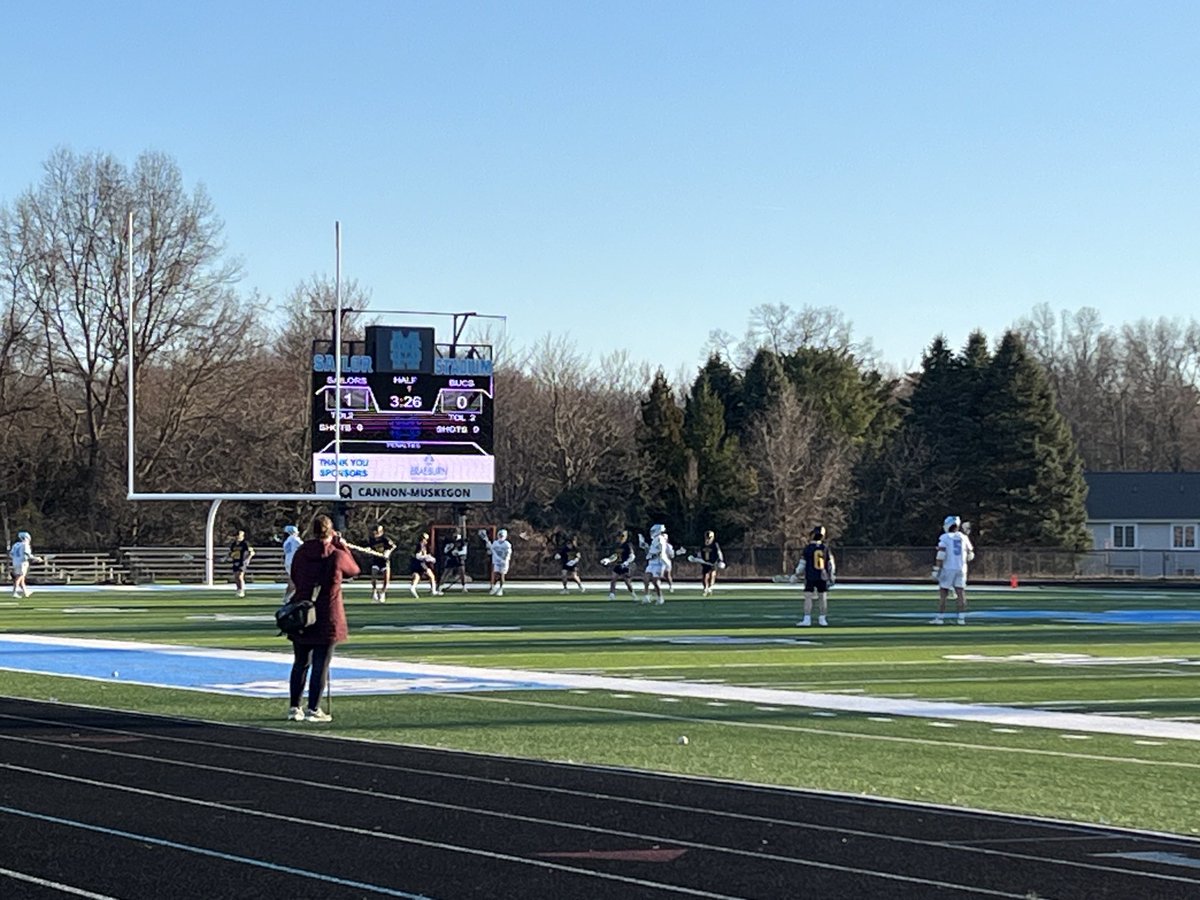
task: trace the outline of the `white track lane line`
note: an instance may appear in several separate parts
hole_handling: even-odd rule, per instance
[[[0,876],[50,889],[58,893],[63,893],[73,896],[82,897],[88,900],[119,900],[119,898],[95,893],[58,882],[45,879],[5,868],[0,868]]]
[[[718,853],[726,853],[758,860],[769,859],[778,862],[875,878],[885,881],[956,890],[961,893],[985,896],[998,896],[1012,900],[1027,900],[1028,894],[1023,892],[1018,894],[948,882],[859,868],[852,866],[820,862],[810,859],[796,859],[755,851],[736,850],[732,848],[706,844],[696,841],[677,840],[590,826],[577,826],[567,823],[476,809],[471,806],[457,806],[412,798],[402,798],[370,791],[353,791],[377,798],[401,799],[405,802],[458,810],[472,814],[509,818],[513,820],[544,823],[563,828],[588,830],[590,832],[663,842],[681,847]],[[745,900],[736,895],[715,893],[682,886],[668,882],[658,882],[587,869],[536,859],[453,844],[385,832],[321,822],[305,822],[306,826],[378,840],[396,841],[405,844],[447,851],[532,866],[541,869],[550,869],[643,887],[692,896],[701,896],[710,900]],[[75,784],[147,797],[218,811],[295,824],[294,818],[260,810],[243,809],[235,806],[155,791],[151,791],[141,788],[56,773],[0,762],[0,768],[29,775],[60,781],[69,781]],[[142,835],[121,832],[62,819],[60,823],[105,833],[118,835],[135,840],[143,840],[175,848],[233,860],[239,863],[239,858],[200,847],[193,847]],[[28,815],[49,820],[49,817],[0,806],[0,812],[9,812],[13,815]],[[1110,869],[1105,866],[1080,864],[1078,868],[1089,868],[1101,871],[1128,872],[1123,869]],[[328,789],[329,785],[285,779],[281,777],[276,780],[286,781],[293,785],[305,784]],[[281,868],[271,863],[247,858],[243,862],[273,868]],[[389,888],[363,885],[380,893],[389,892]],[[420,898],[420,894],[395,894],[404,898]],[[334,787],[338,791],[347,791],[342,787]],[[1195,883],[1184,878],[1188,883]]]
[[[410,900],[431,900],[425,895],[418,895],[364,882],[344,879],[316,872],[226,853],[137,833],[108,828],[78,821],[0,805],[0,814],[6,814],[144,843],[283,873],[300,876],[318,881]],[[89,897],[100,895],[84,894]]]
[[[598,827],[500,811],[481,809],[476,805],[467,806],[409,796],[314,782],[298,781],[294,778],[178,760],[173,760],[102,748],[92,748],[37,739],[0,736],[0,740],[5,740],[65,750],[77,750],[102,755],[260,779],[376,798],[389,799],[414,805],[573,830],[668,844],[715,852],[874,876],[889,879],[974,891],[978,889],[945,882],[913,878],[876,871],[772,854],[756,850],[748,851],[657,835]],[[1157,875],[1100,865],[976,847],[964,848],[953,842],[929,841],[865,831],[722,812],[662,803],[652,804],[675,811],[714,815],[812,830],[909,844],[927,848],[962,849],[982,855],[1095,871],[1100,871],[1200,884],[1200,880]],[[140,789],[111,784],[112,789],[144,792]],[[210,802],[178,797],[179,801],[206,805]],[[75,780],[75,776],[44,773],[48,776]],[[0,764],[0,768],[22,768]],[[516,786],[511,782],[499,782],[507,786]],[[622,798],[608,797],[612,801]],[[1001,892],[996,896],[1009,896]]]

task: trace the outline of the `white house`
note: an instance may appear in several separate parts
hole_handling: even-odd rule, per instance
[[[1200,547],[1197,540],[1200,527],[1200,472],[1085,472],[1088,491],[1086,505],[1088,525],[1096,551],[1104,551],[1102,557],[1108,574],[1159,577],[1195,576],[1200,570]]]

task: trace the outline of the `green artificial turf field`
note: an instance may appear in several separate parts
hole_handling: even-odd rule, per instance
[[[831,596],[830,627],[799,629],[800,591],[787,585],[723,585],[714,598],[702,599],[692,585],[671,595],[661,608],[605,599],[606,590],[560,596],[555,585],[510,588],[502,599],[478,593],[414,600],[394,588],[386,604],[371,603],[365,585],[347,592],[352,637],[336,657],[609,676],[629,679],[630,690],[585,681],[566,689],[353,695],[333,695],[335,721],[326,727],[283,722],[286,701],[7,671],[0,656],[0,691],[7,695],[157,712],[280,728],[320,728],[346,736],[538,758],[635,767],[1195,834],[1200,833],[1200,740],[1136,734],[1137,722],[1171,722],[1200,731],[1200,592],[1147,588],[973,588],[969,625],[929,625],[937,593],[931,588],[839,585]],[[66,592],[44,587],[30,599],[0,601],[0,632],[289,652],[269,623],[279,592],[253,591],[241,601],[228,590],[117,590]],[[1003,720],[974,721],[948,714],[963,704],[1097,716],[1135,724],[1133,733],[1104,733],[1070,718],[1035,726]],[[735,688],[777,689],[820,694],[803,705],[773,703]],[[881,701],[871,710],[845,709],[847,698]],[[687,683],[692,697],[653,682]]]

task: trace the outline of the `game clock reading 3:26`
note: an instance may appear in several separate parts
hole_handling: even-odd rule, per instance
[[[312,445],[314,453],[332,453],[338,430],[334,418],[340,414],[341,453],[413,453],[493,455],[493,431],[492,376],[457,376],[426,374],[371,373],[343,374],[340,390],[334,394],[334,375],[314,376]]]

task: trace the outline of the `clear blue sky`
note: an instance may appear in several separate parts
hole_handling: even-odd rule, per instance
[[[0,0],[0,203],[35,183],[54,147],[111,152],[129,164],[145,149],[171,154],[190,185],[204,184],[225,222],[228,248],[245,262],[245,287],[277,299],[308,275],[333,271],[333,222],[343,223],[343,272],[371,291],[376,308],[467,309],[507,315],[510,338],[527,345],[548,332],[568,334],[587,352],[625,346],[638,361],[694,367],[712,327],[741,334],[755,304],[838,306],[889,363],[912,364],[938,331],[960,346],[974,326],[994,337],[1040,302],[1061,310],[1095,305],[1110,325],[1146,316],[1192,316],[1200,291],[1200,3],[1000,0],[993,2],[377,2],[84,2]]]

